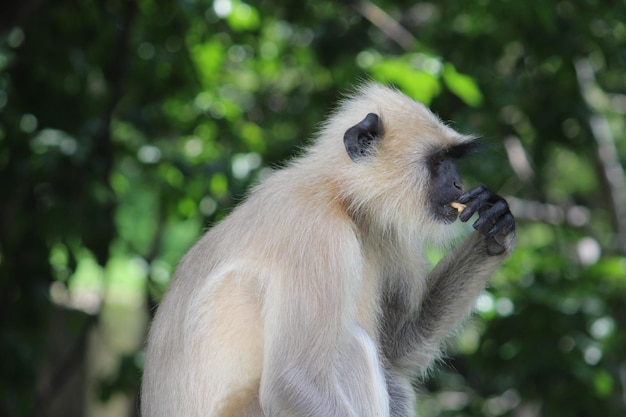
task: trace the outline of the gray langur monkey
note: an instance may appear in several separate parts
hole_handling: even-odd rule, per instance
[[[481,186],[464,193],[455,161],[474,149],[477,142],[445,125],[424,106],[389,88],[371,82],[358,88],[323,125],[317,139],[303,155],[266,177],[228,217],[214,226],[185,254],[157,311],[148,336],[141,402],[143,417],[414,417],[416,399],[411,383],[439,356],[442,344],[468,314],[492,273],[514,248],[515,222],[505,200]],[[431,269],[425,257],[425,245],[449,243],[459,233],[457,218],[465,222],[476,212],[475,231]],[[462,214],[450,204],[461,203]]]

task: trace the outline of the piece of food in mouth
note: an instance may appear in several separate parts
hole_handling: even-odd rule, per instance
[[[453,202],[449,205],[452,207],[457,210],[459,214],[463,212],[463,211],[467,206],[464,204],[457,202]]]

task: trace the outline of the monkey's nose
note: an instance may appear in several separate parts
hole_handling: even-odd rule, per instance
[[[461,191],[462,191],[462,184],[460,182],[454,181],[453,184],[454,187]]]

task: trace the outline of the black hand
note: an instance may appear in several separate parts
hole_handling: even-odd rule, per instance
[[[497,255],[503,253],[506,249],[505,245],[507,236],[515,231],[515,220],[506,201],[501,197],[483,186],[478,186],[463,194],[458,200],[459,202],[468,205],[458,218],[462,221],[468,221],[474,213],[478,213],[479,217],[472,226],[486,237],[488,253],[491,255]]]

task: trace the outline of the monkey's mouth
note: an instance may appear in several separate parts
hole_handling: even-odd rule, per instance
[[[457,202],[462,193],[455,190],[454,192],[442,192],[430,201],[430,211],[435,221],[445,224],[450,224],[456,221],[459,215],[459,211],[450,204],[456,202]]]
[[[441,213],[442,217],[446,223],[453,223],[457,219],[459,214],[458,210],[453,207],[449,203],[444,205],[441,208]]]
[[[452,201],[441,202],[437,205],[433,205],[431,211],[436,221],[441,223],[448,224],[455,222],[458,217],[459,213],[457,209],[454,208],[449,204],[457,200],[450,200]]]

